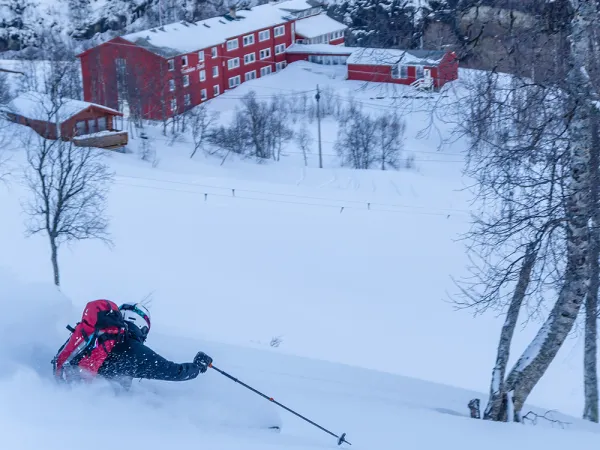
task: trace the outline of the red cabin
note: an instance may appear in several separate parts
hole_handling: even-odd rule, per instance
[[[48,95],[35,92],[26,92],[13,99],[2,111],[10,121],[23,125],[28,126],[46,139],[72,141],[75,145],[108,148],[115,148],[124,146],[128,140],[127,132],[115,130],[115,117],[122,116],[120,112],[104,106],[78,100],[62,98],[52,100]]]
[[[445,83],[458,79],[458,62],[454,52],[426,50],[367,49],[357,49],[347,58],[348,72],[348,79],[372,82],[385,82],[409,85],[420,88],[441,88]]]

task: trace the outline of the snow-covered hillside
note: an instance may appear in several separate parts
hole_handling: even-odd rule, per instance
[[[73,443],[85,439],[89,448],[106,448],[106,428],[89,429],[89,411],[110,417],[121,445],[142,445],[148,449],[206,445],[210,448],[320,448],[335,445],[335,440],[212,371],[186,384],[136,382],[133,397],[114,396],[106,386],[59,390],[50,379],[50,359],[66,337],[65,324],[77,322],[83,305],[94,298],[109,298],[118,303],[152,297],[153,329],[149,345],[174,360],[190,360],[199,349],[209,353],[220,367],[335,432],[345,431],[355,448],[478,448],[503,449],[531,438],[539,448],[591,448],[598,438],[596,426],[556,414],[570,430],[550,429],[551,422],[530,426],[487,423],[467,418],[467,401],[476,396],[485,400],[501,320],[489,315],[473,319],[468,311],[454,312],[447,295],[456,291],[449,275],[460,276],[467,262],[459,235],[468,228],[469,195],[461,176],[463,141],[437,147],[451,130],[445,121],[461,95],[460,81],[435,98],[408,98],[386,85],[345,81],[337,68],[297,62],[279,73],[249,82],[208,103],[225,124],[245,93],[253,89],[261,98],[329,88],[342,103],[350,96],[375,115],[398,111],[406,122],[406,151],[415,157],[416,170],[360,171],[339,168],[333,148],[337,129],[333,119],[323,121],[324,169],[318,169],[315,146],[307,168],[294,144],[285,150],[283,161],[260,164],[230,157],[222,166],[220,159],[200,154],[191,160],[189,136],[183,135],[172,143],[159,125],[145,129],[156,151],[155,165],[139,159],[140,138],[133,137],[130,154],[106,153],[116,177],[109,200],[113,250],[97,242],[82,242],[61,251],[62,284],[60,293],[47,285],[52,278],[46,239],[41,235],[25,239],[21,203],[28,194],[20,179],[25,158],[17,138],[10,154],[11,179],[0,187],[0,268],[0,311],[0,441],[15,449],[64,448],[65,432]],[[582,404],[580,342],[569,341],[529,400],[543,409],[556,408],[577,416]],[[515,342],[517,356],[535,329],[526,329]],[[429,122],[432,103],[439,112],[429,133],[422,133]],[[281,435],[260,428],[282,422]],[[316,121],[307,126],[316,136]]]
[[[174,383],[142,381],[135,382],[129,395],[117,395],[109,385],[99,380],[93,384],[69,389],[57,386],[49,375],[49,362],[57,345],[66,336],[62,324],[75,320],[80,311],[53,287],[45,283],[29,284],[3,269],[0,278],[0,307],[4,313],[0,319],[0,399],[0,443],[6,448],[17,450],[63,450],[66,432],[71,442],[85,442],[88,449],[105,449],[109,438],[126,447],[138,446],[151,450],[202,446],[214,449],[285,449],[312,450],[336,447],[336,439],[268,402],[212,370],[190,382]],[[272,348],[254,349],[190,337],[176,337],[153,333],[147,344],[174,360],[187,361],[199,349],[211,354],[218,366],[339,435],[345,431],[352,448],[367,449],[414,448],[432,450],[441,448],[474,450],[483,447],[499,450],[525,442],[538,448],[556,450],[571,446],[575,448],[594,448],[598,439],[598,426],[556,413],[549,416],[556,423],[540,420],[536,425],[506,424],[476,421],[465,416],[465,403],[478,393],[377,371],[289,355]],[[157,327],[175,316],[154,314]],[[210,323],[212,315],[197,316],[197,324]],[[269,426],[280,426],[281,432],[268,431]],[[364,362],[371,361],[370,354],[364,353]],[[99,422],[90,422],[90,417],[97,417]],[[544,410],[534,409],[540,416]]]

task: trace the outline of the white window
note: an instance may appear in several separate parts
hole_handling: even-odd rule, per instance
[[[169,89],[172,93],[173,90],[174,92],[176,87],[175,84],[175,80],[171,79],[170,81],[169,79]]]
[[[275,46],[275,54],[277,55],[281,54],[285,52],[286,46],[285,44],[279,44]]]
[[[203,62],[205,59],[205,55],[204,50],[202,50],[198,52],[199,62]]]
[[[241,83],[241,78],[239,75],[234,77],[229,78],[229,88],[233,88],[237,86]]]
[[[182,66],[185,67],[188,65],[188,57],[189,56],[185,55],[183,56],[182,57]]]
[[[213,89],[214,96],[218,96],[220,93],[220,89],[219,85],[215,85],[214,84]]]
[[[204,101],[207,99],[207,91],[206,89],[202,89],[201,92],[201,100]]]
[[[271,49],[269,48],[265,48],[267,49],[260,50],[260,57],[261,61],[263,59],[269,58],[271,55]]]
[[[212,49],[211,47],[211,54],[212,58],[216,58],[217,56],[217,47],[213,47]]]
[[[284,61],[276,63],[276,72],[278,72],[286,67],[286,61]]]
[[[183,78],[183,86],[186,87],[190,85],[190,79],[189,75],[184,75]]]
[[[172,98],[170,103],[171,109],[171,111],[176,111],[177,109],[177,100],[176,98]]]
[[[267,29],[259,32],[259,41],[262,42],[268,40],[270,37],[270,30]]]
[[[239,46],[239,39],[235,39],[227,41],[227,50],[230,51],[238,48]]]
[[[416,68],[416,78],[419,79],[424,77],[424,67],[422,66],[417,65]]]
[[[244,57],[244,64],[247,65],[255,62],[256,60],[256,55],[254,51],[253,53],[247,54]]]
[[[261,76],[264,76],[270,74],[272,71],[270,64],[269,66],[261,67],[260,72]]]
[[[169,71],[173,71],[175,67],[174,62],[174,60],[172,59],[170,60],[168,60],[168,69]]]
[[[256,71],[254,70],[250,72],[247,72],[245,75],[245,81],[253,80],[256,79]]]
[[[254,34],[252,34],[243,37],[243,46],[246,46],[254,44],[255,40]]]
[[[190,106],[191,104],[191,94],[185,94],[184,97],[184,105],[186,106]]]
[[[219,73],[218,68],[218,66],[214,66],[212,69],[212,74],[213,78],[214,78],[218,77]]]
[[[236,57],[228,60],[228,69],[231,70],[236,68],[240,66],[240,59]]]
[[[275,37],[282,36],[285,34],[285,26],[282,25],[282,26],[275,27],[274,31],[274,35]]]
[[[408,77],[408,66],[404,65],[396,65],[392,67],[392,77],[394,78],[407,79]]]
[[[200,70],[199,75],[199,80],[202,82],[206,80],[206,71],[204,70]]]

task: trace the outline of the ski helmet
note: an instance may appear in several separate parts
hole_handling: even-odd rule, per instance
[[[120,309],[124,319],[128,326],[129,331],[133,333],[143,341],[145,341],[150,330],[151,326],[150,314],[148,309],[143,305],[139,303],[131,304],[125,304],[121,305]]]

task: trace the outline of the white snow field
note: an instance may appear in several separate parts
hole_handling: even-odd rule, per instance
[[[357,171],[339,168],[334,155],[335,123],[329,118],[323,124],[324,169],[317,169],[316,145],[307,168],[293,144],[282,161],[262,164],[230,158],[222,166],[220,159],[198,155],[191,161],[189,138],[184,136],[171,145],[157,126],[148,130],[158,156],[155,167],[135,154],[106,153],[116,177],[109,200],[113,249],[96,242],[80,242],[60,251],[62,282],[60,292],[53,287],[48,245],[45,236],[25,237],[21,203],[29,195],[21,182],[24,153],[16,138],[10,161],[11,176],[0,192],[0,449],[54,449],[85,443],[86,449],[136,445],[150,450],[167,448],[254,449],[299,449],[335,448],[337,440],[211,370],[194,381],[179,383],[136,381],[131,395],[118,395],[105,383],[65,390],[52,381],[50,359],[68,335],[64,325],[76,323],[86,302],[105,297],[118,303],[140,301],[150,293],[153,328],[147,344],[169,359],[189,362],[199,349],[213,356],[215,365],[338,434],[344,431],[355,449],[502,449],[527,443],[537,448],[591,448],[598,443],[598,426],[556,412],[552,417],[571,423],[564,429],[546,420],[533,425],[487,423],[468,418],[467,401],[480,396],[484,405],[502,317],[487,315],[474,319],[469,311],[455,311],[447,296],[456,291],[449,276],[464,276],[467,263],[463,243],[456,240],[468,227],[469,193],[463,190],[469,182],[461,177],[463,140],[437,150],[441,137],[448,137],[449,126],[436,119],[437,129],[424,136],[418,135],[427,122],[426,101],[452,104],[460,94],[460,82],[447,89],[445,100],[405,99],[388,86],[344,81],[341,69],[296,62],[280,73],[247,83],[209,103],[226,122],[244,93],[254,89],[261,97],[330,87],[338,98],[353,97],[375,113],[401,112],[407,122],[406,149],[415,156],[417,170]],[[578,417],[582,406],[580,338],[569,341],[529,399],[539,414],[553,408]],[[515,340],[513,360],[518,356],[539,325],[531,323]],[[280,434],[263,429],[272,425],[282,425]],[[275,337],[282,341],[276,348],[268,344]],[[316,136],[316,122],[309,126]]]

